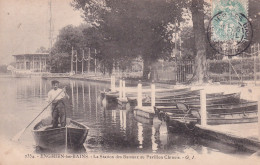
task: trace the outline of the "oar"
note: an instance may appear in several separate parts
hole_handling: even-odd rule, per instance
[[[43,113],[52,103],[65,89],[67,87],[65,86],[59,94],[45,107],[32,121],[23,129],[14,136],[11,140],[14,141],[19,141],[20,138],[28,127]]]

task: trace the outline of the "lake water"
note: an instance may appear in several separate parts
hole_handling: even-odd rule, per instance
[[[68,79],[60,79],[61,86],[67,86],[67,91],[70,96],[68,107],[67,116],[88,126],[90,130],[82,152],[93,153],[156,153],[179,154],[192,156],[193,155],[203,155],[220,154],[232,156],[247,156],[251,154],[250,152],[242,151],[233,147],[201,139],[195,138],[191,135],[177,134],[168,133],[165,123],[155,118],[151,121],[140,117],[136,117],[131,110],[121,110],[115,106],[108,109],[104,107],[105,101],[101,100],[100,91],[109,88],[109,84],[70,80]],[[29,124],[47,104],[46,100],[48,91],[52,88],[50,80],[44,80],[40,78],[0,78],[0,111],[2,119],[0,123],[1,138],[10,139],[18,132]],[[34,141],[31,132],[33,125],[44,116],[48,115],[50,111],[48,110],[33,124],[29,127],[21,138],[20,143],[23,147],[33,152],[35,149]]]

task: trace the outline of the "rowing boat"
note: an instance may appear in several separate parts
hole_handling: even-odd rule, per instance
[[[220,95],[207,97],[207,105],[215,103],[213,104],[219,103],[217,104],[232,103],[239,103],[240,101],[240,93],[234,93],[230,94]],[[199,105],[200,103],[200,97],[198,96],[194,96],[192,97],[187,97],[173,98],[172,101],[181,102],[183,102],[189,105]]]
[[[238,113],[242,113],[253,112],[257,112],[257,102],[255,101],[252,102],[244,102],[236,104],[213,104],[207,105],[207,112],[210,114],[231,113],[229,114]],[[159,112],[163,113],[168,112],[172,112],[176,113],[178,110],[176,106],[176,103],[170,103],[172,104],[161,106],[156,106],[154,107],[155,113],[159,113]],[[194,106],[189,105],[189,109],[192,111],[199,111],[200,107],[200,105],[192,105]]]
[[[172,106],[179,102],[185,103],[192,106],[192,107],[196,107],[199,106],[200,102],[200,97],[199,95],[195,95],[193,96],[184,96],[159,98],[155,98],[155,106]],[[219,103],[217,104],[223,103],[221,104],[233,102],[234,103],[238,103],[240,100],[240,93],[225,94],[225,95],[222,93],[214,93],[210,94],[207,94],[207,103],[209,104],[213,104]],[[149,101],[143,102],[143,106],[151,106],[151,100],[147,100]]]
[[[39,150],[40,149],[55,151],[65,150],[67,146],[68,149],[76,149],[83,146],[83,144],[85,141],[87,137],[89,129],[88,127],[76,121],[67,119],[67,126],[65,127],[52,128],[52,126],[48,124],[46,126],[46,124],[43,120],[36,124],[33,129],[32,132],[37,146]]]
[[[172,114],[166,113],[165,115],[165,119],[168,131],[176,133],[176,132],[181,133],[183,133],[192,132],[194,129],[198,119],[189,114],[181,114],[173,116]]]

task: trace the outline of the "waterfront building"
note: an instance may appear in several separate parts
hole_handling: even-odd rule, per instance
[[[39,72],[47,72],[46,62],[49,55],[49,53],[28,53],[26,54],[21,54],[13,55],[15,58],[16,66],[15,66],[17,71],[22,71]]]

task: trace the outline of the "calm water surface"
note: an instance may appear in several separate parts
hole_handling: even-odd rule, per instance
[[[67,86],[67,91],[70,96],[70,100],[67,104],[67,116],[88,126],[90,129],[87,139],[84,145],[84,152],[93,153],[98,153],[102,152],[111,153],[156,153],[179,154],[212,154],[244,155],[248,155],[248,152],[239,151],[235,148],[217,143],[204,140],[181,134],[173,134],[167,132],[166,124],[155,118],[151,121],[140,117],[135,116],[131,110],[121,110],[116,106],[109,107],[105,101],[100,97],[100,92],[109,87],[109,84],[70,80],[66,79],[60,79],[61,86]],[[1,137],[8,139],[12,138],[17,132],[27,126],[47,104],[46,100],[48,91],[52,88],[50,80],[43,80],[39,78],[0,78],[0,111],[2,118],[0,125]],[[23,146],[29,150],[35,150],[34,140],[31,131],[34,124],[26,130],[21,139]],[[45,116],[51,111],[47,110],[35,123]]]

